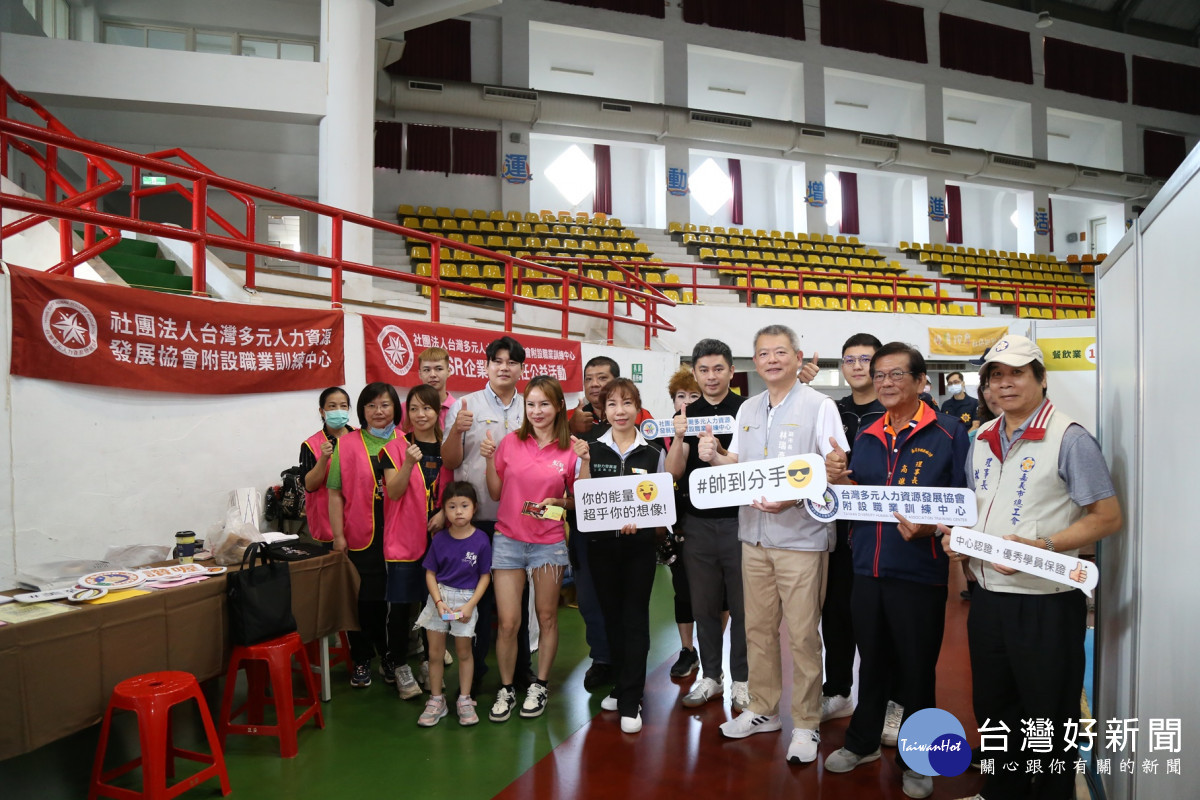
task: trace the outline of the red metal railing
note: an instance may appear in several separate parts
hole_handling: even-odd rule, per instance
[[[130,216],[140,219],[140,204],[143,197],[173,192],[182,196],[190,203],[196,203],[195,192],[177,182],[154,186],[142,186],[142,166],[134,164],[132,174],[131,207]],[[256,233],[256,207],[253,198],[239,192],[230,192],[231,196],[238,200],[245,208],[245,230],[238,230],[220,214],[211,208],[206,209],[206,216],[233,237],[245,241],[253,241]],[[177,158],[198,171],[211,175],[216,174],[199,160],[180,148],[172,148],[148,154],[150,158],[162,159]],[[253,253],[246,252],[245,263],[248,284],[253,287],[255,266]]]
[[[71,273],[83,254],[74,254],[70,221],[114,231],[127,230],[191,243],[193,247],[193,294],[205,294],[206,249],[217,248],[293,261],[331,270],[330,296],[333,307],[342,307],[342,274],[351,273],[420,285],[429,289],[431,321],[440,321],[440,302],[446,290],[503,304],[505,330],[512,330],[514,304],[558,311],[561,315],[561,334],[567,337],[571,315],[607,320],[607,340],[614,341],[616,322],[642,329],[645,348],[660,330],[675,330],[659,313],[659,305],[674,306],[673,302],[634,272],[613,264],[622,274],[624,285],[598,280],[513,256],[455,242],[420,231],[254,186],[193,167],[84,140],[65,130],[50,130],[0,117],[0,136],[5,143],[39,143],[50,149],[78,152],[89,159],[153,171],[191,184],[192,228],[182,228],[50,201],[0,193],[0,206],[60,220],[61,249],[65,258],[51,271]],[[330,256],[291,251],[256,242],[251,229],[249,237],[208,232],[207,223],[213,216],[207,202],[209,190],[224,190],[232,195],[330,218],[332,225]],[[428,243],[431,249],[432,275],[420,276],[346,260],[342,255],[342,244],[347,224]],[[503,264],[504,291],[450,282],[441,277],[440,265],[443,251],[472,253]],[[533,275],[541,282],[556,281],[562,289],[557,299],[520,296],[519,285]],[[589,286],[609,291],[606,310],[572,304],[572,289]],[[246,274],[247,288],[254,288],[255,278],[252,263]],[[0,237],[0,248],[10,230],[6,227]],[[618,313],[617,302],[624,304],[624,313]]]

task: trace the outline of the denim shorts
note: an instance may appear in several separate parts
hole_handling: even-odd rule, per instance
[[[414,626],[434,631],[448,632],[451,636],[473,638],[479,614],[478,608],[473,609],[471,618],[451,621],[442,619],[432,596],[430,595]],[[473,589],[460,589],[439,584],[439,591],[443,601],[451,608],[459,608],[471,599],[474,593]]]
[[[538,544],[519,541],[506,536],[497,529],[492,542],[492,569],[534,569],[546,566],[566,567],[569,563],[566,540],[548,544]]]

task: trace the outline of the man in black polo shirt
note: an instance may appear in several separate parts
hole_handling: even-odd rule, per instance
[[[855,708],[850,696],[853,683],[853,665],[856,647],[850,611],[850,595],[853,582],[853,570],[849,539],[849,522],[840,520],[836,524],[837,544],[829,559],[827,586],[822,612],[822,632],[825,649],[825,680],[822,693],[822,721],[850,716]],[[850,337],[843,345],[841,371],[851,389],[850,394],[836,401],[847,440],[852,450],[858,432],[868,427],[886,412],[877,398],[869,367],[871,358],[882,345],[876,337],[867,333],[859,333]]]
[[[692,356],[693,371],[703,396],[686,407],[684,414],[676,416],[676,433],[666,460],[666,468],[675,477],[681,490],[681,516],[686,514],[686,523],[681,523],[688,534],[684,555],[698,637],[699,655],[703,674],[682,701],[686,707],[697,707],[724,693],[724,675],[722,670],[723,610],[727,601],[730,618],[730,673],[733,708],[744,709],[749,705],[748,676],[741,567],[741,545],[738,538],[738,508],[696,509],[688,501],[688,481],[692,470],[709,466],[698,458],[698,436],[681,436],[690,417],[734,416],[745,399],[729,389],[734,370],[732,353],[728,345],[716,339],[704,339],[695,346]],[[729,445],[731,435],[725,434],[716,437],[723,448]]]
[[[941,412],[962,420],[965,427],[970,430],[978,425],[978,400],[966,393],[964,377],[961,372],[953,372],[946,376],[948,398],[942,402]]]

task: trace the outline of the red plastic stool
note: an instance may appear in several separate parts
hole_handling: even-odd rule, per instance
[[[292,758],[298,754],[297,729],[314,716],[318,727],[324,729],[324,724],[314,678],[306,649],[297,633],[290,634],[254,645],[235,647],[229,664],[221,709],[217,727],[221,746],[229,733],[239,734],[277,736],[280,741],[281,757]],[[245,668],[248,684],[247,701],[236,710],[231,709],[238,670]],[[292,660],[296,660],[308,694],[304,697],[294,699],[292,681]],[[267,704],[267,687],[277,715],[275,725],[263,725],[263,711]],[[248,724],[233,724],[232,720],[243,714],[247,715]],[[294,714],[297,704],[304,709],[299,715]]]
[[[104,797],[127,799],[168,800],[214,777],[219,778],[222,795],[228,795],[231,791],[221,746],[205,700],[195,677],[187,672],[166,671],[143,674],[123,681],[114,688],[104,717],[89,789],[89,800]],[[117,708],[137,713],[141,756],[106,773],[103,768],[113,712]],[[207,754],[184,750],[173,745],[170,721],[170,708],[191,699],[196,700],[211,752]],[[177,756],[210,765],[172,786],[166,786],[167,778],[175,776],[174,761]],[[142,792],[111,786],[108,782],[138,767],[143,767]]]

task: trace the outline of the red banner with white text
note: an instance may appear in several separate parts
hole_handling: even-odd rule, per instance
[[[367,382],[382,381],[402,387],[412,387],[421,383],[417,357],[427,347],[441,347],[449,353],[451,373],[446,388],[452,392],[476,391],[483,388],[487,381],[486,346],[504,334],[495,331],[364,315],[363,322]],[[558,379],[567,393],[582,391],[582,366],[579,342],[549,337],[509,334],[521,344],[526,354],[519,390],[534,376],[547,375]]]
[[[245,305],[116,286],[11,267],[13,329],[11,374],[58,381],[176,393],[215,394],[263,393],[321,388],[344,383],[343,316],[341,312]]]

